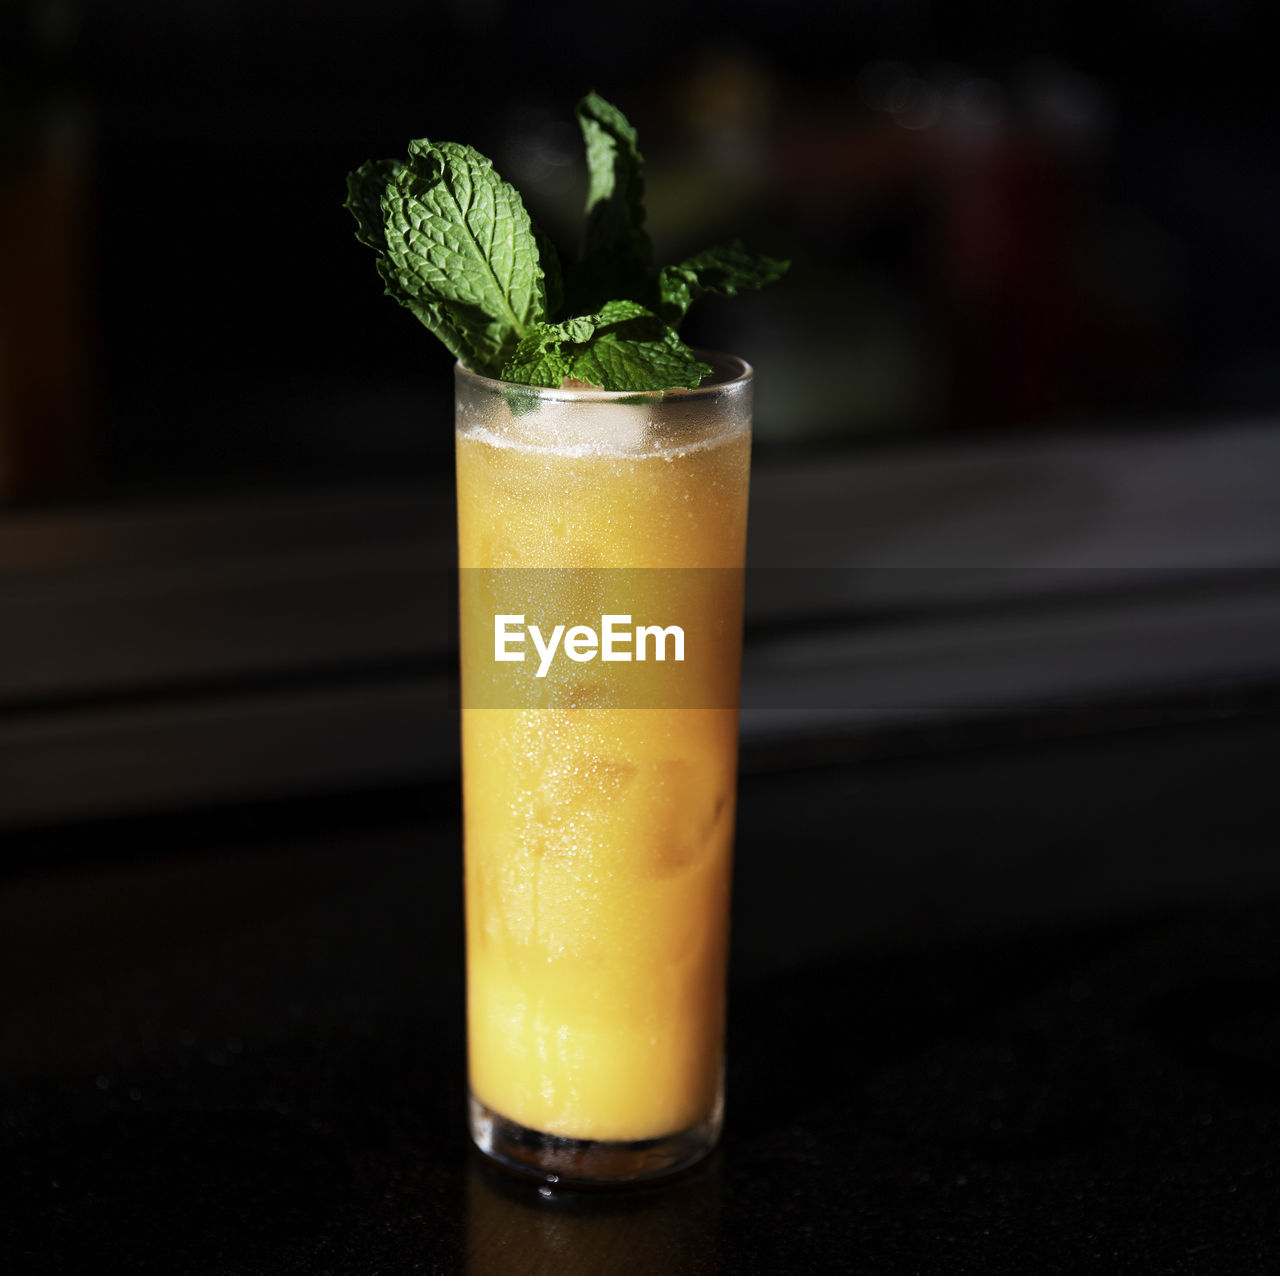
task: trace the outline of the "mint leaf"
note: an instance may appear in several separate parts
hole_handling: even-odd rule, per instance
[[[576,317],[558,325],[540,323],[532,327],[502,371],[505,380],[532,385],[557,386],[567,377],[613,391],[648,391],[678,387],[695,388],[712,367],[702,362],[665,321],[632,300],[616,300],[607,303],[594,315]]]
[[[470,367],[474,365],[478,369],[482,356],[477,350],[469,330],[455,322],[452,311],[442,304],[406,291],[400,275],[385,252],[377,260],[377,270],[385,285],[385,293],[414,314],[446,347],[454,357]]]
[[[638,148],[636,132],[620,110],[593,91],[577,103],[576,114],[585,144],[589,178],[582,260],[570,270],[567,281],[570,305],[584,311],[598,308],[610,298],[642,296],[648,289],[653,246],[645,229],[643,159]]]
[[[389,159],[365,162],[347,177],[348,197],[344,205],[357,222],[356,237],[359,242],[384,255],[387,247],[381,203],[385,189],[405,166],[402,161]]]
[[[368,161],[347,177],[348,197],[345,205],[356,221],[356,239],[378,253],[376,265],[380,276],[384,280],[386,294],[407,308],[437,336],[456,358],[466,361],[473,353],[471,342],[439,305],[405,291],[387,255],[387,245],[382,200],[389,184],[395,181],[406,167],[402,160]]]
[[[626,250],[647,267],[652,257],[651,243],[645,230],[643,159],[638,148],[636,132],[622,112],[598,94],[591,92],[577,104],[576,114],[586,147],[589,175],[584,256]]]
[[[560,324],[537,323],[530,328],[503,369],[502,379],[535,386],[556,387],[572,374],[573,347],[591,340],[597,325],[595,317],[577,317]]]
[[[418,139],[409,144],[408,160],[370,161],[348,175],[346,206],[356,222],[356,239],[374,250],[387,294],[412,312],[472,371],[523,385],[557,387],[568,377],[610,390],[647,394],[680,387],[695,388],[711,370],[681,341],[674,328],[700,294],[729,295],[776,280],[789,264],[749,252],[739,242],[710,249],[653,274],[651,241],[644,228],[644,171],[635,131],[619,109],[594,92],[579,101],[576,112],[586,146],[589,177],[583,259],[563,273],[554,246],[529,217],[517,192],[497,175],[491,161],[469,146]],[[509,387],[510,393],[525,405],[528,392]],[[567,311],[573,318],[552,322]]]
[[[380,201],[385,224],[386,259],[380,270],[391,294],[417,314],[474,372],[495,374],[530,324],[546,313],[545,279],[531,223],[517,192],[500,178],[489,160],[470,147],[418,139],[410,143],[408,164],[393,173]]]
[[[790,263],[751,252],[738,240],[729,245],[709,248],[677,265],[663,267],[658,277],[659,311],[673,325],[681,320],[694,300],[705,293],[734,297],[743,288],[757,289],[777,280],[786,272]]]
[[[635,302],[618,301],[607,304],[599,313],[603,322],[593,335],[592,340],[574,356],[572,376],[608,390],[647,390],[675,388],[697,388],[703,377],[714,371],[710,365],[702,362],[667,323]]]
[[[553,243],[536,223],[531,224],[544,276],[545,294],[545,313],[549,316],[559,314],[564,301],[564,283],[559,255]]]

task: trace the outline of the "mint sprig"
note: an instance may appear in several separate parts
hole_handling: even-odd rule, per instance
[[[694,300],[706,293],[732,297],[744,288],[757,289],[777,280],[786,272],[790,263],[750,252],[738,239],[731,244],[706,249],[677,265],[663,267],[658,276],[659,312],[669,323],[678,324]]]
[[[410,143],[407,164],[388,161],[365,166],[354,175],[348,203],[364,241],[376,240],[370,222],[376,183],[382,182],[378,203],[383,227],[379,269],[389,293],[414,313],[464,362],[486,368],[499,367],[531,323],[546,315],[545,274],[530,219],[516,190],[500,179],[489,160],[471,147],[418,139]]]
[[[650,289],[652,245],[644,226],[644,167],[635,132],[620,110],[594,92],[584,97],[575,110],[585,147],[588,177],[582,256],[568,271],[567,286],[570,307],[581,313],[593,312],[610,299],[645,299]]]
[[[606,303],[595,315],[576,317],[560,324],[535,324],[518,346],[513,357],[503,369],[502,379],[534,386],[560,386],[566,378],[608,390],[695,388],[713,368],[698,358],[663,319],[632,300],[619,300]],[[651,384],[660,379],[662,386]]]
[[[750,253],[739,243],[709,250],[653,273],[651,243],[645,230],[643,162],[634,130],[620,110],[593,92],[578,103],[577,114],[587,152],[589,184],[582,258],[562,276],[556,250],[531,220],[516,190],[500,178],[489,159],[467,145],[412,140],[407,160],[370,161],[348,175],[347,207],[356,222],[356,239],[374,250],[387,293],[417,316],[465,366],[480,374],[533,386],[559,387],[567,378],[620,392],[694,388],[710,370],[679,337],[675,328],[696,298],[707,291],[731,296],[744,287],[759,287],[781,276],[788,264]]]

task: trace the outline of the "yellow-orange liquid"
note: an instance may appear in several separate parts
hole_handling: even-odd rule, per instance
[[[709,1118],[719,1096],[736,767],[741,577],[734,571],[706,574],[737,583],[685,601],[680,619],[690,632],[714,634],[720,657],[709,666],[706,708],[474,708],[467,704],[468,673],[493,666],[492,617],[463,615],[463,742],[470,1073],[474,1096],[496,1113],[534,1129],[575,1138],[633,1140],[669,1135]],[[491,435],[459,433],[457,457],[461,567],[467,568],[742,568],[750,436],[743,430],[701,444],[635,454],[504,446]],[[592,677],[620,667],[595,664]],[[637,623],[664,619],[636,614]]]

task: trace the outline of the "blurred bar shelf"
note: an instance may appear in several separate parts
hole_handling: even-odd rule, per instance
[[[1187,428],[1080,433],[802,458],[772,458],[758,466],[753,485],[743,722],[744,764],[756,768],[792,765],[797,757],[980,742],[1005,725],[1023,735],[1275,710],[1280,672],[1280,429],[1266,420]],[[0,828],[27,828],[114,816],[405,785],[456,771],[452,488],[392,482],[60,511],[8,511],[0,520]]]

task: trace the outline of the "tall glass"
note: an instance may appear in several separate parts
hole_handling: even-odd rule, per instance
[[[724,1008],[736,771],[742,598],[753,373],[740,359],[707,355],[715,370],[698,390],[645,394],[513,386],[456,369],[456,400],[471,1133],[480,1149],[501,1163],[550,1182],[618,1182],[655,1177],[690,1165],[714,1146],[722,1125]],[[557,623],[566,626],[552,657],[544,656]]]

